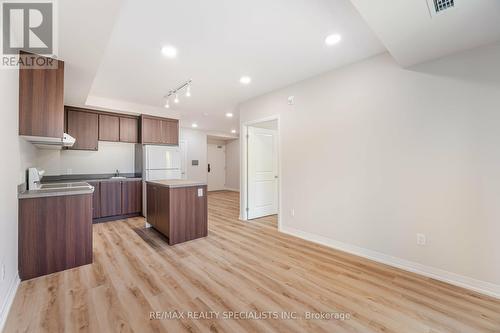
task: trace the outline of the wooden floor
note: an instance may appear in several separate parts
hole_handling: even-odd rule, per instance
[[[275,216],[244,224],[238,220],[238,194],[229,192],[217,192],[209,195],[209,237],[170,248],[156,232],[143,229],[144,219],[137,218],[94,226],[94,264],[21,283],[9,316],[5,332],[209,332],[443,332],[500,332],[500,301],[423,277],[366,260],[282,234],[277,232]],[[323,318],[305,319],[309,313]],[[156,319],[150,319],[151,312],[159,312]],[[274,319],[286,315],[292,319]],[[227,319],[237,315],[240,319]],[[192,316],[206,317],[198,320]]]

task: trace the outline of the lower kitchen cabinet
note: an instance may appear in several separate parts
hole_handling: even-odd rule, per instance
[[[142,211],[142,180],[113,181],[107,180],[105,181],[100,181],[88,182],[95,188],[93,198],[93,216],[94,222],[98,222],[111,221],[135,215],[140,215]]]
[[[92,263],[93,259],[92,244],[92,194],[19,199],[19,231],[18,235],[19,253],[19,274],[22,281],[72,268]]]
[[[122,215],[126,215],[131,214],[138,213],[142,211],[142,181],[123,181],[122,184],[122,188],[121,192],[122,196]]]
[[[92,199],[92,218],[94,219],[99,218],[101,217],[100,206],[100,182],[88,182],[90,185],[94,187],[94,191]]]
[[[122,214],[122,183],[118,181],[104,181],[100,183],[100,216],[101,218],[120,215]]]

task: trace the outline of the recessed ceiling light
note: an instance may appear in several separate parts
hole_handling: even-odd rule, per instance
[[[251,78],[248,76],[244,76],[240,78],[240,82],[241,84],[245,84],[246,85],[251,83]]]
[[[236,132],[236,130],[234,129],[230,131],[232,132],[231,133],[235,134]]]
[[[339,34],[332,34],[328,36],[327,36],[325,40],[325,44],[328,46],[331,46],[339,43],[342,39],[341,35]]]
[[[167,46],[163,46],[161,50],[162,54],[166,57],[171,59],[176,57],[177,55],[177,50],[175,47],[168,45]]]
[[[232,118],[233,117],[233,113],[228,112],[228,113],[225,114],[227,118]]]
[[[198,124],[194,123],[192,125],[193,128],[197,128],[198,126]]]

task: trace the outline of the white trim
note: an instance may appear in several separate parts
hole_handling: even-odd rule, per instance
[[[319,244],[345,252],[381,263],[448,283],[460,287],[468,289],[496,298],[500,299],[500,285],[487,282],[450,272],[444,270],[403,259],[378,252],[353,245],[340,242],[326,237],[313,234],[293,228],[286,227],[282,227],[278,230],[283,233],[287,234]]]
[[[236,192],[240,192],[240,190],[238,189],[236,189],[225,187],[225,190],[228,191]]]
[[[0,310],[0,332],[2,332],[6,323],[7,318],[9,313],[9,311],[12,305],[18,288],[20,283],[20,279],[17,273],[12,280],[11,282],[5,299]]]
[[[240,219],[243,221],[248,221],[246,208],[247,198],[247,179],[248,175],[247,164],[247,141],[248,127],[254,124],[275,120],[277,120],[278,156],[278,229],[280,229],[282,224],[281,218],[282,196],[282,163],[281,126],[280,115],[279,114],[241,123],[240,130],[240,208]]]

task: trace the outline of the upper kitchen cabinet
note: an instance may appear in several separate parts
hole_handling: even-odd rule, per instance
[[[160,144],[162,140],[161,131],[162,133],[162,125],[160,120],[143,116],[141,118],[141,134],[142,138],[141,142],[144,144]]]
[[[63,98],[64,86],[64,61],[55,60],[51,60],[57,63],[57,68],[51,69],[43,69],[19,68],[19,135],[62,138],[64,130],[64,102]],[[45,57],[22,52],[19,57]]]
[[[120,117],[120,130],[119,141],[122,142],[138,143],[139,141],[139,122],[137,118],[132,118]]]
[[[142,115],[141,120],[141,142],[144,144],[153,144],[174,145],[178,145],[179,139],[179,124],[178,120],[174,119],[163,118],[147,116]]]
[[[114,116],[105,114],[99,114],[99,141],[113,141],[115,142],[120,141],[120,119],[118,116]]]
[[[162,123],[162,136],[163,142],[164,144],[173,145],[178,145],[179,143],[179,121],[177,120],[169,119],[165,119],[161,121]]]
[[[76,150],[98,150],[99,119],[99,115],[97,113],[85,111],[80,109],[66,108],[66,121],[67,133],[76,139],[75,144],[69,149]]]

